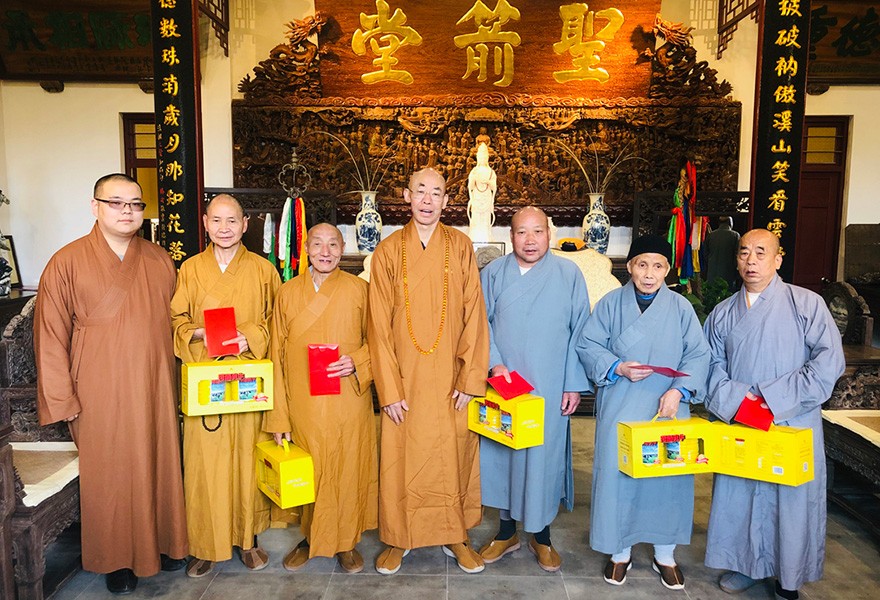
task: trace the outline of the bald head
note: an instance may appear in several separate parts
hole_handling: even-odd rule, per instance
[[[549,221],[545,212],[540,208],[533,206],[527,206],[518,210],[511,219],[511,229],[514,230],[520,221],[526,218],[540,219],[545,229],[549,230]]]
[[[341,245],[343,242],[343,237],[340,230],[334,225],[327,223],[319,223],[310,228],[307,233],[307,239],[320,236],[330,238],[335,237]]]
[[[438,186],[437,182],[439,181],[439,185],[445,193],[445,188],[446,184],[445,179],[438,171],[431,167],[425,167],[421,169],[413,172],[409,180],[409,188],[415,190],[418,186],[418,182],[423,181],[430,182],[432,188]]]
[[[737,267],[747,292],[760,293],[771,283],[776,276],[776,271],[780,268],[782,261],[778,236],[765,229],[754,229],[741,236],[737,258]]]
[[[755,244],[759,244],[772,254],[778,254],[780,249],[779,238],[767,229],[760,228],[756,228],[745,233],[742,237],[741,242],[741,246],[748,240],[746,239],[753,240]]]
[[[548,218],[542,210],[531,205],[516,212],[511,220],[511,240],[515,257],[519,265],[524,268],[529,268],[542,259],[548,251],[550,238]]]
[[[211,199],[206,209],[206,214],[210,217],[212,210],[217,210],[222,206],[231,207],[236,211],[239,218],[244,219],[245,216],[243,208],[238,200],[234,197],[228,194],[219,194]]]

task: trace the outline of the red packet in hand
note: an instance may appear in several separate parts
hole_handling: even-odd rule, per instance
[[[339,360],[339,344],[308,344],[310,394],[314,396],[325,395],[339,395],[341,390],[340,377],[328,377],[327,366]]]
[[[508,384],[503,376],[489,377],[487,380],[503,399],[508,400],[515,397],[532,391],[534,387],[515,371],[510,371],[509,374],[512,382]]]
[[[236,338],[238,334],[233,306],[221,308],[204,310],[205,336],[206,349],[209,357],[215,357],[238,354],[238,344],[223,345],[224,341]]]
[[[689,374],[667,367],[650,365],[643,365],[645,364],[632,367],[638,369],[649,369],[655,373],[668,377],[672,378],[679,377],[685,377]]]
[[[763,397],[757,397],[756,401],[745,397],[734,418],[736,422],[765,431],[768,431],[773,420],[773,415],[769,408],[765,408],[761,406],[764,401]]]

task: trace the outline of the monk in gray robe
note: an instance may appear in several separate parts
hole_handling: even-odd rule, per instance
[[[526,207],[516,213],[511,220],[511,239],[514,252],[489,264],[482,272],[481,277],[490,329],[490,363],[492,375],[509,377],[509,370],[515,370],[535,387],[535,393],[545,398],[543,445],[516,450],[482,437],[480,447],[482,504],[501,510],[499,534],[479,551],[485,562],[492,563],[520,547],[515,521],[521,521],[525,531],[533,534],[528,545],[541,568],[550,572],[559,570],[562,561],[550,542],[550,525],[557,515],[561,502],[571,511],[574,499],[571,442],[569,418],[580,402],[580,393],[590,388],[574,347],[589,313],[589,303],[583,275],[572,261],[548,253],[550,235],[547,216],[538,208]]]
[[[744,284],[740,292],[717,305],[704,325],[712,356],[706,405],[710,412],[725,422],[731,422],[743,402],[763,401],[773,413],[774,424],[812,428],[814,448],[814,481],[795,487],[720,475],[715,476],[705,565],[730,571],[721,577],[720,588],[730,593],[742,592],[762,578],[775,577],[777,597],[789,600],[798,597],[797,591],[803,583],[820,579],[823,571],[826,523],[826,470],[820,407],[828,398],[845,365],[839,332],[822,298],[811,291],[782,282],[776,273],[782,262],[777,237],[765,229],[754,229],[742,237],[737,258],[738,269]]]
[[[590,527],[590,545],[594,550],[611,555],[604,569],[604,580],[611,585],[623,585],[632,566],[631,547],[637,543],[651,543],[654,548],[653,568],[666,588],[678,590],[684,588],[684,577],[674,558],[675,545],[690,543],[693,520],[693,475],[634,479],[618,471],[617,424],[623,421],[647,421],[656,416],[689,419],[689,403],[699,403],[704,395],[709,363],[709,350],[692,306],[685,298],[669,290],[663,282],[670,269],[671,247],[661,236],[647,235],[633,241],[626,261],[632,281],[603,297],[597,304],[585,327],[577,349],[590,379],[597,387],[596,402],[597,410]],[[669,367],[686,374],[671,378],[653,372],[641,365]]]

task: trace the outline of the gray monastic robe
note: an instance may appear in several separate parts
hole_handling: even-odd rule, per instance
[[[716,475],[709,523],[706,566],[737,571],[756,579],[776,576],[784,589],[796,590],[804,583],[821,579],[824,560],[826,520],[826,472],[820,405],[830,397],[834,384],[845,367],[840,334],[822,298],[811,291],[786,284],[777,276],[749,309],[746,300],[745,289],[716,306],[705,325],[705,331],[713,354],[706,403],[708,409],[726,423],[732,420],[748,390],[763,397],[774,415],[775,424],[813,428],[815,480],[797,487]]]
[[[637,304],[634,285],[630,283],[609,293],[598,302],[583,331],[577,350],[590,378],[597,386],[597,412],[590,526],[590,545],[595,550],[609,555],[641,542],[656,544],[686,544],[690,542],[693,519],[693,475],[654,478],[634,479],[618,471],[617,444],[617,423],[623,421],[648,421],[657,414],[660,397],[670,388],[683,388],[692,392],[691,403],[698,403],[704,396],[709,363],[709,350],[698,320],[689,302],[663,285],[648,308],[642,314]],[[669,378],[655,373],[636,383],[622,376],[612,383],[606,375],[617,360],[669,367],[687,373],[689,377]],[[690,414],[688,402],[680,402],[677,419],[688,419]]]
[[[511,254],[490,263],[482,272],[481,277],[490,329],[490,367],[501,364],[518,372],[536,388],[534,393],[545,398],[544,445],[516,451],[486,438],[481,438],[480,451],[482,501],[484,505],[510,510],[512,519],[523,522],[525,531],[537,533],[554,520],[561,501],[569,511],[573,508],[574,494],[569,417],[561,414],[562,393],[586,391],[589,385],[575,349],[578,336],[589,314],[589,303],[584,278],[575,263],[548,253],[525,274],[521,274],[515,256]]]

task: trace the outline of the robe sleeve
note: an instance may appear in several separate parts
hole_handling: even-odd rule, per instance
[[[249,350],[242,356],[259,360],[266,358],[269,353],[269,340],[270,336],[269,325],[272,315],[276,293],[281,284],[279,275],[274,268],[266,268],[262,274],[262,289],[260,295],[261,305],[256,313],[261,315],[260,321],[246,321],[237,323],[237,329],[246,337]]]
[[[284,350],[289,332],[285,315],[289,314],[286,299],[288,294],[283,290],[276,296],[274,307],[274,316],[270,321],[270,333],[269,356],[273,363],[273,383],[274,401],[272,410],[264,412],[262,427],[264,431],[271,433],[286,433],[292,431],[292,423],[290,418],[289,403],[285,381],[286,369],[293,366],[288,364]]]
[[[489,357],[489,332],[479,272],[472,246],[468,245],[463,247],[461,264],[464,276],[463,289],[463,326],[456,353],[458,373],[455,383],[455,389],[473,396],[484,396],[486,391]]]
[[[370,358],[370,349],[367,341],[366,334],[368,316],[369,300],[367,294],[365,294],[362,301],[361,320],[361,337],[364,341],[362,346],[350,354],[355,366],[355,371],[354,375],[355,387],[358,394],[363,394],[368,391],[373,380],[373,377]]]
[[[563,384],[563,392],[578,392],[591,391],[591,387],[587,378],[584,366],[578,356],[577,347],[581,334],[590,314],[588,294],[585,281],[579,270],[572,279],[573,283],[571,291],[572,305],[569,328],[570,333],[566,358],[565,378]]]
[[[391,271],[394,267],[391,256],[387,250],[389,246],[387,242],[379,245],[374,253],[370,277],[367,327],[370,358],[380,406],[387,406],[405,399],[402,379],[400,375],[400,369],[394,348],[392,324],[392,314],[396,292]]]
[[[200,340],[193,342],[192,337],[196,329],[205,326],[194,321],[189,283],[195,280],[195,273],[190,259],[181,266],[174,293],[171,300],[171,321],[175,355],[185,363],[198,362],[204,348],[204,343]]]
[[[498,365],[506,364],[500,350],[495,342],[494,333],[494,326],[496,295],[494,283],[496,277],[501,277],[502,273],[486,266],[481,273],[481,283],[483,291],[487,317],[489,341],[489,361],[488,366],[490,369]]]
[[[774,422],[779,424],[817,408],[830,397],[837,379],[843,374],[845,364],[840,333],[830,313],[824,303],[817,297],[809,297],[807,302],[795,300],[798,318],[805,321],[804,346],[810,356],[802,367],[772,379],[758,382],[756,387],[774,415]]]
[[[705,396],[710,360],[710,349],[693,308],[688,301],[684,302],[678,302],[683,336],[683,344],[682,355],[677,370],[688,373],[688,377],[678,377],[673,379],[670,389],[684,388],[692,393],[691,397],[686,401],[692,404],[700,404]]]
[[[729,368],[725,348],[725,341],[729,332],[723,330],[721,311],[716,308],[709,316],[704,326],[704,332],[710,348],[710,362],[705,401],[706,408],[717,417],[727,423],[732,421],[746,394],[750,389],[753,383],[736,381],[729,377]]]
[[[612,380],[607,377],[609,370],[620,358],[610,351],[611,339],[612,314],[613,308],[610,294],[599,300],[591,315],[587,318],[576,346],[576,351],[585,368],[587,377],[597,385],[601,387],[613,384],[616,379]]]
[[[40,424],[46,425],[67,419],[81,412],[81,405],[77,394],[71,362],[73,347],[74,316],[73,289],[60,260],[53,259],[46,268],[41,278],[35,306],[34,323],[34,345],[37,370],[37,405]]]

